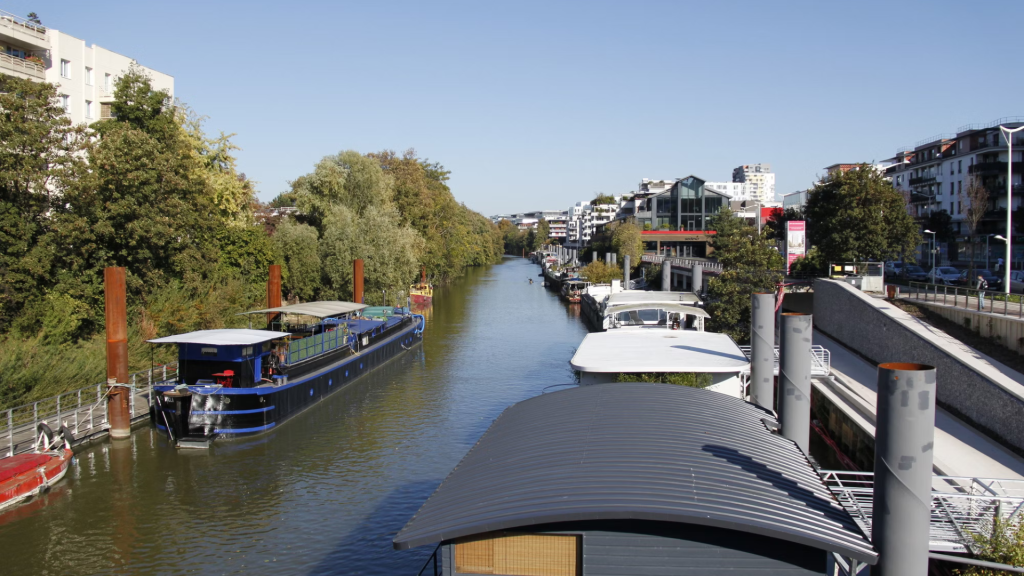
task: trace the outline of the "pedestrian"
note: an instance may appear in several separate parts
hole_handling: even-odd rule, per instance
[[[1003,274],[1004,259],[1000,257],[1000,258],[997,259],[997,264],[996,268],[997,270],[997,274]]]
[[[989,287],[983,276],[979,274],[977,278],[976,285],[976,289],[978,290],[979,304],[979,309],[984,311],[985,305],[985,299],[984,301],[985,294],[985,290]]]

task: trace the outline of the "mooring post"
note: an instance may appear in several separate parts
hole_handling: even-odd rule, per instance
[[[269,277],[267,287],[267,308],[273,308],[281,307],[282,303],[281,280],[281,265],[271,265],[269,268]],[[280,318],[280,313],[269,313],[267,316],[268,328],[272,327],[274,322],[278,322]]]
[[[671,291],[671,281],[672,267],[667,258],[662,261],[661,278],[661,290],[666,292]]]
[[[124,267],[107,267],[104,271],[105,293],[105,309],[108,394],[107,406],[108,410],[109,433],[112,438],[125,438],[130,436],[131,419],[129,409],[129,399],[131,392],[127,387],[129,382],[128,363],[126,292],[126,272]]]
[[[697,264],[693,264],[691,268],[691,291],[695,294],[701,294],[703,290],[703,283],[702,276],[703,268],[699,263]]]
[[[623,287],[627,290],[629,289],[630,279],[630,268],[631,258],[628,254],[624,256],[624,264],[623,268],[624,272],[623,274],[624,278],[624,282]]]
[[[775,293],[754,293],[752,297],[751,332],[751,360],[750,401],[768,410],[775,410],[774,389],[775,350],[774,342],[775,324]]]
[[[805,454],[809,454],[810,408],[812,352],[811,348],[812,332],[812,318],[811,314],[783,313],[781,327],[779,383],[779,415],[783,436],[795,442]]]
[[[354,275],[353,280],[353,303],[363,304],[363,277],[364,263],[363,259],[355,259],[353,265],[354,266],[353,271]]]
[[[877,410],[874,469],[872,543],[879,553],[879,562],[872,573],[884,576],[926,576],[928,572],[929,537],[931,503],[936,389],[936,369],[932,366],[910,363],[887,363],[878,366],[876,401]]]
[[[596,250],[592,252],[592,262],[597,262],[598,260],[598,253]]]

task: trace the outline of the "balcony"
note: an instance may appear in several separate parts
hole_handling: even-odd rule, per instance
[[[910,195],[910,204],[929,203],[934,202],[935,198],[934,195],[912,192]]]
[[[9,55],[4,53],[0,53],[0,72],[6,73],[21,78],[41,81],[45,81],[45,68],[40,64],[22,58]]]
[[[24,18],[0,10],[0,41],[9,42],[28,45],[35,49],[42,49],[49,50],[50,46],[45,27],[31,22]]]
[[[912,187],[913,186],[924,184],[932,183],[936,181],[936,176],[925,176],[927,177],[910,178],[909,183]]]
[[[1005,174],[1007,171],[1007,162],[994,161],[992,162],[980,162],[969,167],[968,174],[993,175]],[[1024,163],[1020,162],[1014,162],[1012,167],[1014,174],[1024,174]]]

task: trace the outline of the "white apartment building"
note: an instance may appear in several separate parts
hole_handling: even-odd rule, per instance
[[[87,45],[85,41],[65,33],[35,24],[15,15],[0,11],[0,73],[37,81],[44,81],[57,85],[62,103],[73,123],[91,123],[110,116],[109,103],[113,101],[114,83],[117,77],[127,71],[134,59],[95,45]],[[165,90],[174,97],[174,77],[145,67],[141,67],[150,76],[154,90]]]
[[[771,164],[761,163],[763,164],[741,165],[733,170],[733,183],[743,184],[742,193],[745,198],[733,198],[735,199],[752,200],[758,202],[775,202],[775,174],[771,172]]]
[[[710,189],[728,196],[732,201],[746,201],[751,199],[746,192],[746,184],[737,182],[705,182],[705,188]]]

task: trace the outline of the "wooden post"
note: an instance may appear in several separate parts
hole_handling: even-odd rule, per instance
[[[269,277],[267,287],[267,308],[276,308],[282,306],[281,285],[281,265],[271,265],[269,269]],[[280,313],[271,313],[267,315],[268,317],[268,328],[270,328],[274,322],[278,322],[280,318]]]
[[[108,394],[108,421],[110,425],[110,437],[115,438],[125,438],[130,436],[131,419],[129,411],[130,389],[122,386],[110,386],[114,384],[127,385],[129,380],[128,370],[127,323],[126,298],[126,273],[124,267],[109,267],[104,270],[105,290],[105,309]]]
[[[363,304],[363,279],[364,263],[363,259],[355,259],[353,265],[354,265],[353,290],[353,303]]]

